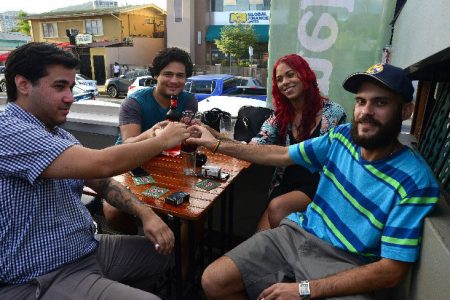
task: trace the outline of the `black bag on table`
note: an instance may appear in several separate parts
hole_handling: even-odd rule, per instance
[[[231,118],[231,116],[229,112],[223,111],[218,108],[214,108],[210,110],[203,112],[201,119],[201,122],[209,126],[217,131],[220,131],[220,120],[223,118]]]
[[[234,138],[235,140],[248,142],[260,132],[260,129],[265,120],[267,120],[273,112],[273,110],[269,108],[264,107],[244,106],[239,109],[237,118],[234,129]]]

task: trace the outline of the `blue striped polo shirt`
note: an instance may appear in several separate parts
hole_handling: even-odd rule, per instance
[[[314,172],[321,170],[323,172],[315,197],[305,212],[292,213],[287,217],[309,232],[336,247],[357,255],[368,261],[376,260],[381,257],[406,262],[412,262],[418,259],[424,217],[429,213],[437,202],[440,194],[439,185],[427,164],[417,152],[405,146],[398,152],[384,159],[368,162],[361,157],[361,148],[352,142],[350,134],[351,124],[346,124],[334,128],[326,135],[289,147],[289,153],[292,160]]]
[[[66,264],[74,261],[94,251],[97,246],[92,219],[89,213],[80,200],[84,181],[77,179],[41,179],[40,174],[64,151],[71,146],[79,143],[71,134],[56,126],[51,132],[47,131],[44,124],[34,116],[13,103],[8,103],[5,112],[0,115],[0,267],[0,283],[5,284],[25,283],[38,276],[45,274]]]

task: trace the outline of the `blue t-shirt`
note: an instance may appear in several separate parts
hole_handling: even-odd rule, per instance
[[[95,251],[98,243],[94,238],[94,225],[90,214],[80,200],[84,181],[75,179],[51,179],[41,178],[40,174],[63,152],[68,148],[79,143],[71,134],[60,128],[56,127],[50,132],[46,130],[45,125],[34,116],[13,103],[8,103],[5,112],[0,115],[0,267],[0,283],[11,284],[25,283],[38,276],[42,275]]]
[[[169,107],[165,108],[161,107],[154,97],[153,95],[154,87],[144,88],[131,94],[122,104],[119,116],[119,125],[132,124],[140,124],[142,133],[152,127],[157,123],[166,119],[166,115],[169,110]],[[182,91],[178,97],[177,110],[180,112],[187,110],[191,110],[197,113],[198,107],[198,102],[195,97],[194,94]],[[121,144],[122,142],[120,132],[116,144]]]
[[[346,124],[334,128],[326,135],[294,145],[289,147],[289,153],[292,160],[314,172],[323,171],[315,197],[305,212],[292,213],[287,217],[312,234],[340,249],[359,255],[367,260],[375,260],[381,257],[401,261],[412,262],[418,259],[424,217],[430,212],[439,199],[439,185],[427,164],[417,152],[405,146],[398,152],[384,159],[370,162],[361,158],[361,148],[352,142],[350,134],[351,124]]]

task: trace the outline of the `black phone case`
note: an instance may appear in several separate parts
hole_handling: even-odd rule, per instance
[[[138,167],[134,169],[129,172],[133,175],[131,176],[138,177],[147,176],[149,175],[143,168],[139,167]]]

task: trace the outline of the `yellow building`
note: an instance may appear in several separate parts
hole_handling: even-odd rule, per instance
[[[131,67],[143,67],[149,65],[157,52],[165,46],[165,26],[166,12],[157,6],[152,4],[145,5],[95,9],[91,7],[87,9],[60,11],[56,11],[35,15],[26,16],[31,26],[31,33],[32,41],[56,43],[72,49],[80,57],[80,73],[97,80],[99,84],[103,84],[106,78],[111,77],[111,66],[116,61]]]

